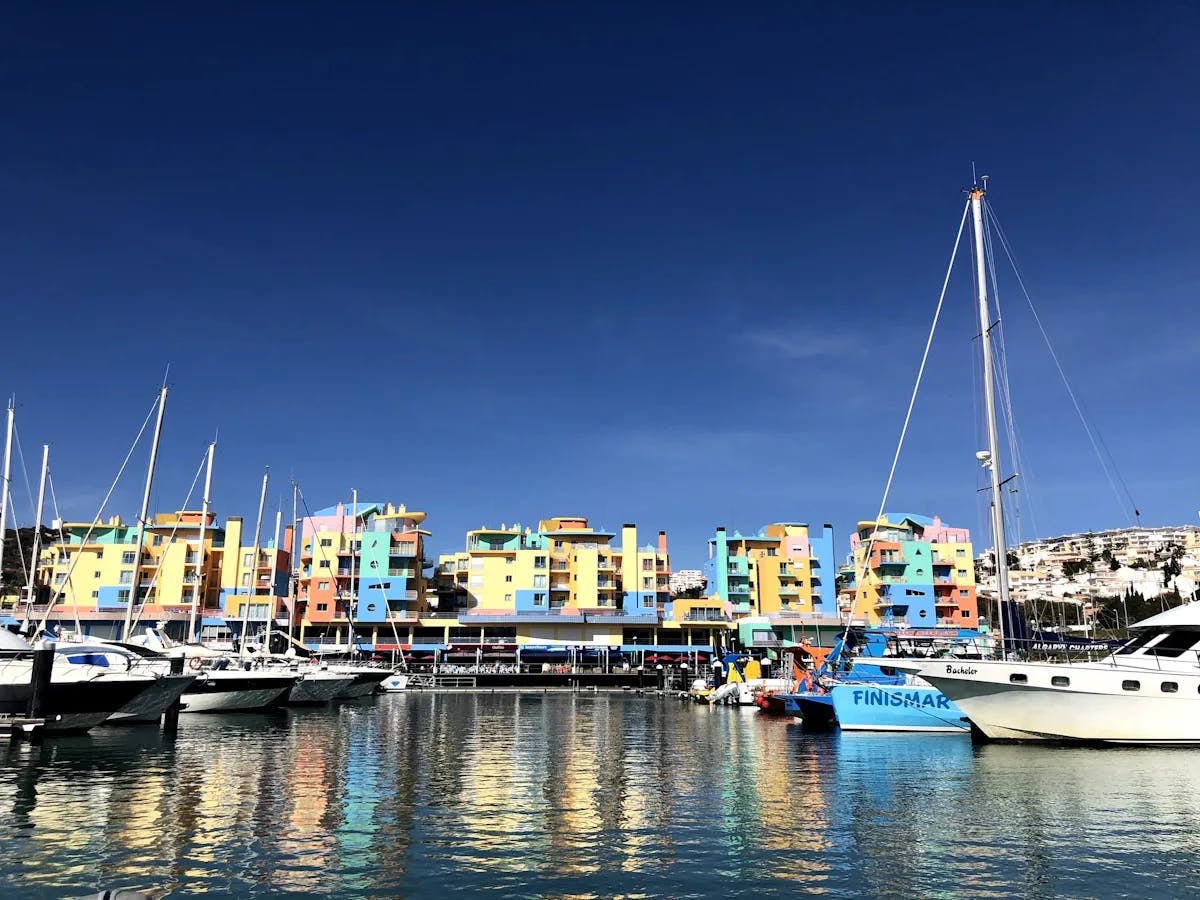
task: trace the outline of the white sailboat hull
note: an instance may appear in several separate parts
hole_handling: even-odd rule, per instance
[[[1032,663],[999,661],[943,662],[919,664],[921,675],[947,695],[985,736],[998,740],[1039,740],[1147,744],[1200,744],[1200,674],[1122,665]]]

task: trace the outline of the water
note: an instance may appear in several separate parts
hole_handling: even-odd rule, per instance
[[[162,894],[395,896],[608,897],[786,896],[804,892],[846,896],[1193,896],[1200,877],[1200,769],[1191,750],[1100,750],[973,744],[963,736],[808,735],[789,722],[731,708],[709,708],[635,695],[390,695],[326,710],[283,711],[267,715],[185,716],[174,740],[153,729],[99,729],[90,735],[0,749],[0,857],[6,896],[73,896],[123,885]]]

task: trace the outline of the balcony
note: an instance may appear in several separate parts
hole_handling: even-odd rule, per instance
[[[688,611],[679,621],[694,623],[698,622],[709,623],[728,623],[732,619],[721,610],[713,609],[694,609]]]
[[[782,596],[796,596],[799,594],[799,590],[796,585],[792,585],[784,584],[785,585],[780,585],[778,593]]]
[[[389,556],[393,557],[408,558],[416,557],[416,543],[408,541],[393,545],[389,549]]]

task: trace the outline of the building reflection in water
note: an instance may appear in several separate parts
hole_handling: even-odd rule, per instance
[[[959,736],[806,734],[793,724],[742,710],[702,708],[638,695],[416,694],[269,715],[185,717],[175,738],[151,729],[114,729],[0,750],[0,840],[6,848],[5,874],[18,893],[67,896],[122,885],[161,892],[272,893],[409,896],[447,889],[572,896],[839,893],[994,896],[1002,894],[1185,893],[1200,880],[1200,777],[1185,751],[976,746]]]

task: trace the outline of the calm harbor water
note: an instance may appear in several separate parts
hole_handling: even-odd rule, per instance
[[[104,730],[34,746],[0,747],[0,857],[6,896],[73,896],[121,886],[172,896],[207,891],[220,895],[415,896],[482,893],[502,897],[683,897],[812,893],[883,896],[1193,896],[1200,879],[1200,769],[1192,751],[974,746],[962,736],[809,735],[793,724],[745,710],[701,707],[639,695],[415,694],[380,697],[327,710],[282,711],[268,715],[185,716],[174,739],[153,728]]]

